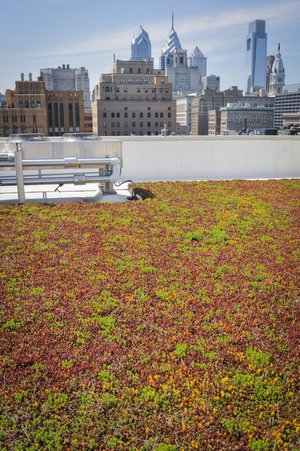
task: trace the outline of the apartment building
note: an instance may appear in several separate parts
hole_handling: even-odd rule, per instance
[[[109,136],[132,135],[160,135],[162,129],[167,128],[168,133],[175,133],[176,127],[176,102],[172,98],[172,89],[164,70],[154,69],[152,60],[136,61],[128,61],[118,60],[114,63],[111,74],[102,74],[99,83],[95,86],[92,105],[93,117],[93,132],[98,135]]]

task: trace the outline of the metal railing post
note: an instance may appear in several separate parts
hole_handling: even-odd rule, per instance
[[[25,201],[25,197],[24,178],[23,174],[22,155],[22,148],[20,143],[16,143],[15,158],[15,162],[16,176],[17,184],[18,198],[19,204],[23,204]]]

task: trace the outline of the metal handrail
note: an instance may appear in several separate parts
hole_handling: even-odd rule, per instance
[[[51,166],[56,167],[77,167],[92,166],[94,167],[106,165],[115,165],[120,164],[120,159],[116,157],[98,158],[94,158],[90,159],[88,158],[82,159],[75,157],[67,157],[60,159],[34,159],[22,160],[22,167],[39,167],[40,169]],[[0,168],[9,167],[15,167],[15,159],[13,153],[8,153],[6,158],[0,154]]]
[[[0,169],[10,168],[15,171],[15,175],[0,176],[0,186],[17,185],[19,203],[25,203],[25,192],[24,185],[55,184],[65,184],[69,183],[76,184],[80,184],[104,182],[105,187],[113,186],[113,181],[116,181],[121,172],[121,163],[119,157],[91,158],[81,158],[73,157],[38,159],[22,159],[22,149],[20,143],[16,143],[16,148],[15,152],[6,152],[0,153]],[[69,171],[73,168],[80,169],[85,168],[89,171],[88,173],[78,172],[73,174]],[[53,174],[49,173],[49,169],[61,170],[65,168],[68,172],[61,172]],[[24,174],[24,170],[38,170],[37,175],[29,174]],[[48,170],[48,174],[42,174],[42,169]],[[98,172],[90,172],[93,168],[98,170]]]

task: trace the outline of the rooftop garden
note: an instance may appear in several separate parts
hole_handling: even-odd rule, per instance
[[[98,204],[80,203],[1,205],[0,326],[0,448],[10,450],[155,450],[160,451],[193,450],[295,450],[300,448],[299,355],[300,268],[299,223],[300,180],[188,182],[142,184],[156,195],[154,199],[135,202]]]

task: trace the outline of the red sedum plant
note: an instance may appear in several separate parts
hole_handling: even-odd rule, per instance
[[[1,258],[0,281],[1,312],[0,359],[1,378],[0,449],[94,450],[250,450],[299,449],[299,339],[300,279],[299,214],[300,180],[276,180],[270,181],[182,182],[145,184],[157,197],[145,201],[107,204],[67,203],[43,205],[29,204],[22,206],[0,205],[1,232],[0,236]]]

